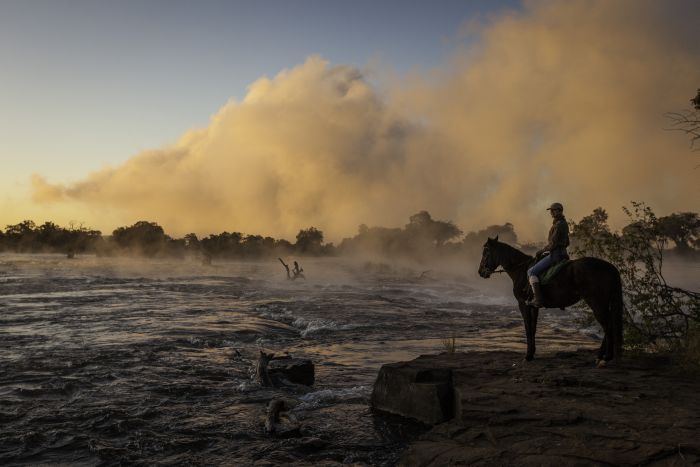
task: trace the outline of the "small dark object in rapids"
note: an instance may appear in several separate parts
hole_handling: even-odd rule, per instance
[[[258,360],[256,364],[255,373],[255,379],[261,386],[266,387],[272,387],[273,384],[268,372],[268,365],[274,356],[274,353],[267,354],[261,350]]]
[[[268,405],[265,423],[265,431],[269,434],[274,434],[278,436],[285,437],[300,436],[300,425],[295,415],[289,412],[293,408],[299,404],[299,401],[290,398],[282,397],[272,399]],[[284,419],[279,415],[286,413]]]
[[[313,362],[307,359],[288,357],[284,358],[273,358],[269,363],[267,369],[270,376],[274,384],[277,380],[282,379],[294,384],[309,386],[314,385],[315,375],[315,368]]]
[[[284,262],[281,258],[277,258],[284,267],[286,271],[288,281],[289,280],[295,280],[299,278],[305,279],[305,275],[303,273],[303,268],[300,267],[297,261],[294,261],[294,268],[290,271],[289,265]]]

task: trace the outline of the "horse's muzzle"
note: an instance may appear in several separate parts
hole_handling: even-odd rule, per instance
[[[479,268],[478,273],[482,278],[489,278],[491,275],[492,273],[493,272],[485,268]]]

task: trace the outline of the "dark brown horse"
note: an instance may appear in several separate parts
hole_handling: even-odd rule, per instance
[[[542,286],[544,306],[548,308],[564,308],[572,305],[583,299],[592,310],[596,319],[604,330],[604,338],[598,353],[598,362],[606,362],[616,357],[621,357],[623,334],[623,313],[622,291],[620,275],[615,266],[601,259],[589,257],[585,257],[568,262],[547,285]],[[526,271],[534,262],[534,258],[496,239],[489,238],[484,245],[482,256],[478,272],[481,277],[488,278],[500,265],[513,281],[513,292],[519,306],[524,322],[527,340],[526,360],[533,360],[536,348],[535,337],[539,309],[525,304],[531,294]]]

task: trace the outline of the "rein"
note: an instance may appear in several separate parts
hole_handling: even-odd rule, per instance
[[[528,263],[533,259],[531,258],[527,259],[526,259],[519,263],[518,263],[514,266],[515,268],[518,267],[522,266],[524,264]],[[498,273],[507,273],[507,271],[503,269],[499,269],[501,270],[495,270],[491,272],[491,274]]]

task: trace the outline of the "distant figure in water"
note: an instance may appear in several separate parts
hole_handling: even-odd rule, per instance
[[[569,259],[567,248],[570,245],[568,224],[563,213],[563,205],[555,201],[548,209],[553,219],[553,223],[548,235],[548,244],[543,248],[537,252],[535,256],[539,261],[527,271],[528,279],[532,289],[533,295],[533,299],[527,302],[528,306],[538,307],[542,307],[543,301],[539,276],[552,266],[562,261]],[[549,255],[539,258],[548,251]]]
[[[288,281],[289,280],[294,280],[298,278],[306,279],[304,273],[303,275],[303,270],[295,260],[294,263],[294,267],[291,271],[288,265],[280,258],[277,258],[284,267],[286,271]]]
[[[294,276],[295,279],[300,277],[301,278],[305,279],[305,277],[303,273],[303,270],[295,260],[294,263],[294,268],[292,272],[293,272]]]

